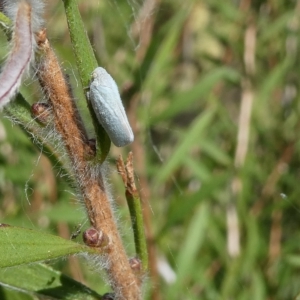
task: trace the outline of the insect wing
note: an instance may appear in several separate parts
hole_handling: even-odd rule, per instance
[[[111,76],[102,68],[98,68],[94,71],[96,72],[95,77],[90,86],[89,97],[98,120],[104,128],[112,141],[116,146],[121,147],[126,145],[132,142],[134,138],[133,133],[129,124],[121,99],[118,90],[117,86]],[[96,70],[101,69],[99,75]],[[105,71],[103,76],[103,70]]]

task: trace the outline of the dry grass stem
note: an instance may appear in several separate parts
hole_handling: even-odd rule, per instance
[[[244,39],[244,62],[246,73],[245,79],[243,80],[242,89],[241,105],[240,110],[238,126],[237,143],[234,161],[234,163],[237,173],[243,167],[248,149],[251,118],[254,95],[251,79],[255,72],[255,60],[256,38],[256,28],[252,22],[250,21],[246,29]],[[230,203],[227,209],[227,249],[230,256],[235,257],[240,254],[240,244],[239,221],[235,203]],[[242,191],[242,182],[238,174],[233,178],[231,186],[232,191],[233,201],[236,202],[238,197]]]

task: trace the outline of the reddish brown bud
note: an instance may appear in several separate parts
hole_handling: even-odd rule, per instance
[[[32,117],[37,119],[40,122],[44,124],[48,122],[51,114],[51,110],[49,104],[40,102],[42,103],[34,103],[31,107],[31,111]]]
[[[91,149],[95,152],[96,152],[96,139],[90,139],[89,138],[88,143]]]
[[[92,158],[96,155],[96,140],[94,139],[89,139],[87,145],[86,149],[87,159]]]
[[[129,262],[131,269],[136,273],[137,273],[141,272],[142,264],[141,265],[141,260],[138,258],[134,257],[130,259]]]
[[[97,231],[96,229],[92,228],[88,229],[83,233],[83,240],[86,245],[90,247],[106,247],[109,243],[109,239],[107,235],[101,231]]]
[[[46,33],[46,28],[43,29],[36,33],[36,41],[38,45],[39,46],[41,46],[44,42],[45,44],[46,38],[47,40]]]

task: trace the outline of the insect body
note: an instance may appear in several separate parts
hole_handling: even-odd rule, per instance
[[[117,86],[113,78],[107,72],[104,68],[99,67],[94,70],[89,92],[89,98],[98,120],[104,128],[112,141],[117,147],[122,147],[134,141],[134,136],[126,115]]]

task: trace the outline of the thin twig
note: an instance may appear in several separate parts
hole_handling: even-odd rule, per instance
[[[133,153],[135,153],[135,163],[136,167],[135,169],[139,179],[139,184],[143,187],[141,191],[142,209],[144,220],[145,229],[148,253],[149,261],[149,273],[150,273],[152,289],[151,294],[151,300],[157,300],[161,299],[160,292],[156,287],[158,286],[159,282],[159,277],[157,265],[157,260],[155,239],[152,227],[152,219],[153,213],[150,206],[151,191],[148,179],[146,173],[146,157],[144,144],[143,139],[141,132],[141,128],[139,122],[137,118],[137,107],[140,102],[140,94],[135,94],[132,98],[130,102],[130,106],[128,112],[128,116],[134,132],[135,134],[135,139],[131,146]]]
[[[125,194],[130,213],[133,230],[135,243],[136,253],[138,257],[142,263],[142,268],[145,273],[148,269],[148,257],[146,240],[144,230],[143,216],[142,213],[141,200],[137,189],[135,183],[134,177],[133,160],[133,156],[132,152],[130,152],[127,159],[126,165],[124,165],[124,161],[120,155],[117,164],[117,168],[123,180],[126,191]]]

